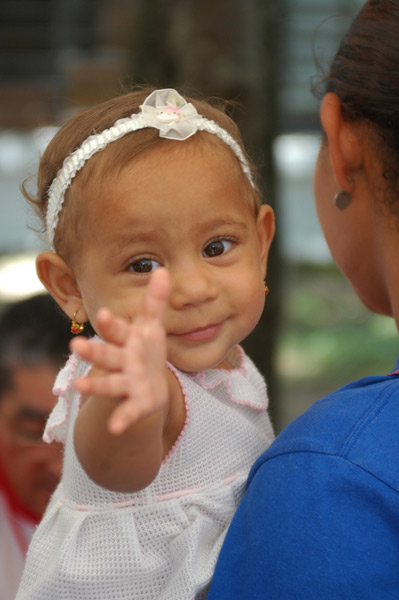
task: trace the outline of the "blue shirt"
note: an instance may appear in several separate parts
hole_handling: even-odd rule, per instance
[[[257,460],[249,475],[247,491],[228,532],[216,569],[208,600],[314,600],[346,599],[351,600],[399,600],[399,374],[365,378],[348,385],[316,403],[282,432],[266,452]]]

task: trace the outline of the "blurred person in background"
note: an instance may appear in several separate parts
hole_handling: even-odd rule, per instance
[[[51,390],[57,373],[69,354],[68,345],[71,335],[67,322],[49,295],[39,294],[6,306],[0,316],[0,600],[13,600],[22,573],[27,547],[36,525],[39,521],[59,480],[62,466],[62,454],[61,445],[57,443],[47,444],[42,441],[43,428],[56,400]]]

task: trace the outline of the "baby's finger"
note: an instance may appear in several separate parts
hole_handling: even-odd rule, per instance
[[[128,322],[121,318],[117,317],[107,308],[101,308],[98,312],[95,318],[95,328],[97,333],[101,336],[103,340],[118,345],[123,345],[125,342],[129,333],[129,326]]]
[[[164,268],[160,268],[155,270],[151,277],[145,296],[143,306],[139,318],[147,320],[154,320],[158,322],[162,321],[163,316],[169,296],[170,290],[170,277],[168,271]]]
[[[123,399],[125,397],[127,390],[127,380],[124,375],[117,373],[108,373],[104,375],[96,375],[78,378],[74,382],[74,388],[84,396],[96,396],[106,398],[111,398],[115,399],[119,398]]]
[[[122,405],[112,414],[109,420],[108,425],[108,429],[111,434],[115,435],[119,435],[123,433],[131,426],[138,422],[140,415],[139,411],[130,402],[128,410],[124,405],[122,411]]]
[[[131,426],[138,422],[139,420],[151,415],[154,411],[148,403],[144,402],[138,398],[130,398],[130,399],[120,403],[115,409],[109,420],[108,426],[110,433],[117,435],[121,434]],[[144,395],[148,397],[148,393]]]
[[[119,404],[114,410],[109,420],[109,431],[117,435],[124,432],[129,426],[133,425],[140,420],[149,416],[162,409],[165,404],[165,396],[167,396],[167,387],[158,394],[156,390],[157,386],[154,387],[154,383],[148,375],[146,367],[138,361],[135,366],[131,374],[127,376],[127,384],[129,388],[127,395],[127,399]]]
[[[123,350],[118,346],[106,343],[99,343],[91,342],[87,339],[83,338],[76,338],[70,341],[70,349],[80,357],[96,366],[97,368],[109,371],[118,371],[123,360]]]

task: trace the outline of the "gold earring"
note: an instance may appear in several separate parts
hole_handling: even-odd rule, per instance
[[[84,329],[85,324],[83,323],[79,323],[75,321],[77,311],[76,311],[73,316],[71,324],[71,333],[75,334],[76,335],[82,332]]]
[[[266,283],[265,281],[264,283],[264,288],[265,296],[267,296],[269,292],[269,288]]]

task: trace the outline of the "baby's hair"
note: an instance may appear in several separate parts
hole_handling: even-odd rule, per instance
[[[389,192],[386,196],[386,200],[395,212],[399,211],[398,204],[399,168],[397,159],[399,152],[399,45],[398,37],[399,23],[399,2],[395,0],[369,0],[360,11],[342,41],[328,73],[314,90],[319,97],[329,92],[337,94],[340,99],[344,118],[350,121],[363,121],[371,126],[373,131],[378,134],[380,154],[384,178],[389,182]]]
[[[91,135],[100,133],[114,125],[117,120],[129,117],[133,113],[137,113],[145,100],[156,88],[150,87],[138,87],[127,93],[80,112],[67,121],[54,137],[43,154],[39,166],[36,198],[23,188],[24,195],[35,207],[45,230],[49,187],[67,158]],[[159,131],[151,127],[132,132],[111,143],[91,158],[87,162],[74,179],[71,187],[65,194],[66,201],[65,208],[61,211],[59,222],[54,235],[54,249],[66,259],[71,252],[72,231],[75,247],[85,234],[81,226],[82,207],[79,201],[71,201],[71,188],[76,187],[79,191],[78,196],[87,195],[87,189],[99,191],[106,176],[117,174],[139,155],[155,147],[166,147],[169,143],[178,146],[176,142],[160,137]],[[226,103],[215,105],[209,101],[184,97],[186,101],[192,103],[201,116],[216,123],[228,133],[240,146],[253,178],[254,168],[248,159],[238,127],[226,112]],[[198,131],[189,140],[177,143],[184,148],[188,144],[206,142],[210,150],[218,151],[222,148],[234,155],[233,149],[209,132]],[[247,181],[250,190],[249,194],[256,215],[260,204],[260,195],[256,185],[253,189]]]

